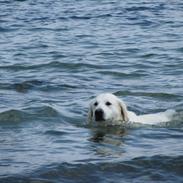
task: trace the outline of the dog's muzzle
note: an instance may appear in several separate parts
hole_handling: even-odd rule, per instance
[[[97,109],[95,112],[95,121],[104,121],[104,111],[101,109]]]

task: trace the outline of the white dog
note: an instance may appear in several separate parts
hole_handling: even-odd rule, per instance
[[[91,124],[96,123],[94,124],[114,125],[118,125],[127,122],[136,122],[146,124],[156,124],[162,122],[167,122],[171,120],[173,116],[176,112],[173,110],[167,110],[167,111],[154,114],[148,114],[137,116],[134,112],[128,111],[126,106],[125,103],[114,95],[109,93],[103,93],[105,94],[101,94],[91,101],[89,108],[88,115],[88,123]]]

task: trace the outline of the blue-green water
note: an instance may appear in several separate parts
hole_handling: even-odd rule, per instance
[[[173,182],[183,182],[183,51],[183,4],[181,0],[170,1],[162,0],[157,1],[143,0],[136,1],[130,0],[98,0],[61,0],[0,0],[0,182],[4,183],[17,182],[71,183],[100,182],[104,183],[121,182]],[[127,103],[129,109],[139,114],[159,112],[168,109],[174,109],[178,112],[176,118],[168,123],[155,126],[143,126],[139,125],[123,129],[116,128],[110,129],[91,129],[85,125],[89,100],[98,94],[105,92],[112,92]]]

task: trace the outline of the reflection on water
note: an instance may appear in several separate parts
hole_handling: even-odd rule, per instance
[[[103,156],[121,157],[123,153],[123,138],[127,133],[127,129],[124,128],[119,126],[109,126],[105,127],[99,127],[91,128],[91,136],[92,136],[89,140],[93,142],[99,144],[95,146],[96,148],[95,150],[97,155]]]
[[[105,140],[103,139],[107,138],[105,137],[110,135],[112,136],[116,135],[117,136],[122,137],[127,133],[127,129],[125,127],[117,126],[105,126],[101,127],[97,127],[91,128],[91,130],[93,135],[94,136],[90,139],[95,142],[100,142]]]

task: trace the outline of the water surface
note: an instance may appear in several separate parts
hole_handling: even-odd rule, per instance
[[[56,1],[30,0],[0,0],[0,7],[0,154],[0,182],[67,182],[159,182],[183,182],[183,117],[182,113],[183,101],[183,60],[183,4],[181,0],[171,1],[149,1],[141,0],[137,2],[133,1],[107,0],[96,1],[86,0]],[[169,109],[174,109],[178,111],[176,118],[168,123],[151,126],[136,125],[126,128],[115,128],[93,129],[86,126],[87,107],[90,100],[98,94],[104,92],[112,92],[127,103],[129,109],[139,114],[159,112]]]

